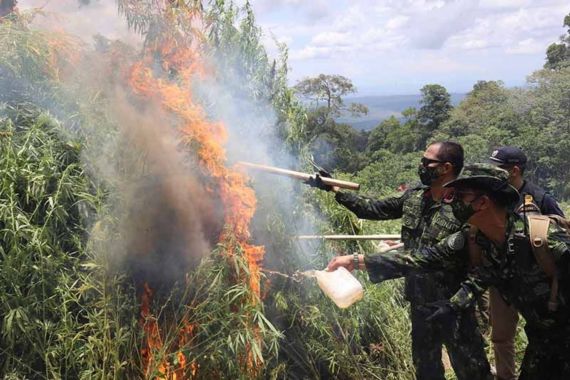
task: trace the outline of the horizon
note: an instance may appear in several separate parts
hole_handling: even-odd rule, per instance
[[[307,77],[312,77],[322,73],[342,75],[352,80],[362,96],[416,94],[424,84],[441,84],[451,93],[468,93],[478,80],[502,80],[506,87],[525,87],[527,76],[544,66],[547,47],[565,33],[563,20],[570,10],[568,0],[457,0],[385,0],[381,1],[363,0],[316,0],[309,2],[298,0],[251,0],[258,24],[262,29],[266,48],[274,55],[277,51],[273,39],[287,44],[289,50],[290,86]]]

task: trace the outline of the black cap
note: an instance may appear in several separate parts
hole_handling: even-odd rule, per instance
[[[524,152],[520,148],[512,146],[504,146],[500,147],[493,151],[490,157],[490,162],[499,165],[513,165],[524,166],[527,162],[527,158]]]

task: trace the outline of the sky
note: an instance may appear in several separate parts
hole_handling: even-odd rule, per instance
[[[562,25],[564,16],[570,12],[570,1],[565,0],[301,0],[251,0],[258,22],[264,32],[264,40],[270,51],[275,52],[273,39],[287,44],[289,48],[290,79],[293,85],[302,78],[321,74],[339,74],[350,78],[359,90],[359,95],[416,94],[424,84],[437,83],[446,87],[449,92],[462,93],[469,91],[477,80],[503,80],[507,86],[523,86],[528,75],[544,65],[546,47],[566,32]]]
[[[566,32],[562,25],[564,16],[570,12],[570,0],[251,0],[258,24],[263,30],[263,41],[271,56],[277,54],[276,41],[287,43],[289,50],[290,82],[292,86],[303,78],[322,74],[339,74],[350,78],[359,90],[358,95],[416,94],[424,84],[439,83],[454,93],[466,93],[479,80],[503,80],[508,87],[523,86],[528,75],[543,66],[546,47]],[[102,31],[107,37],[135,40],[122,17],[118,16],[115,0],[92,0],[89,6],[79,8],[77,0],[19,0],[20,9],[43,5],[47,11],[63,12],[67,29],[75,30],[84,37]]]

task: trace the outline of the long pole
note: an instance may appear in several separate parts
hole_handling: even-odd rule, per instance
[[[241,161],[236,163],[244,167],[268,173],[273,174],[284,176],[300,180],[305,181],[309,180],[313,175],[306,173],[285,169],[283,169],[266,165],[256,164],[248,162]],[[357,183],[325,177],[321,177],[321,179],[324,184],[341,188],[353,190],[359,190],[360,185]]]
[[[402,235],[396,234],[378,234],[376,235],[300,235],[296,237],[300,240],[318,240],[316,239],[325,240],[400,240]]]

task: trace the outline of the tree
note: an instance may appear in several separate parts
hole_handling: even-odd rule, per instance
[[[506,89],[501,81],[478,81],[459,106],[453,109],[448,120],[441,125],[438,132],[433,135],[439,139],[452,139],[470,135],[475,135],[486,138],[491,147],[502,144],[512,138],[522,124],[521,118],[511,105],[512,91]],[[487,151],[480,153],[486,155]]]
[[[560,38],[560,43],[554,43],[548,46],[546,53],[546,63],[544,64],[544,68],[554,70],[562,68],[570,65],[570,13],[566,15],[563,22],[563,26],[568,27],[567,35]]]
[[[425,148],[426,143],[429,138],[438,127],[449,118],[450,112],[453,108],[451,104],[450,96],[445,87],[437,84],[429,84],[424,86],[421,90],[422,97],[420,101],[421,107],[417,115],[419,123],[418,125],[419,131],[417,147],[420,150]]]
[[[0,0],[0,17],[3,17],[15,11],[16,11],[17,1],[18,0]]]
[[[526,175],[532,180],[551,190],[557,197],[564,198],[570,197],[570,182],[568,178],[568,151],[570,151],[570,66],[554,70],[541,70],[534,73],[527,79],[529,87],[524,95],[516,99],[516,103],[523,103],[518,107],[522,112],[521,119],[525,120],[525,128],[520,130],[513,142],[524,149],[529,158],[529,165]]]
[[[301,96],[314,102],[316,109],[321,108],[320,103],[324,103],[324,108],[326,117],[339,117],[343,111],[347,111],[355,116],[367,114],[368,110],[365,105],[357,103],[351,103],[348,107],[344,105],[343,97],[348,94],[356,93],[357,89],[349,78],[339,75],[330,75],[322,74],[313,78],[305,78],[293,87]]]

